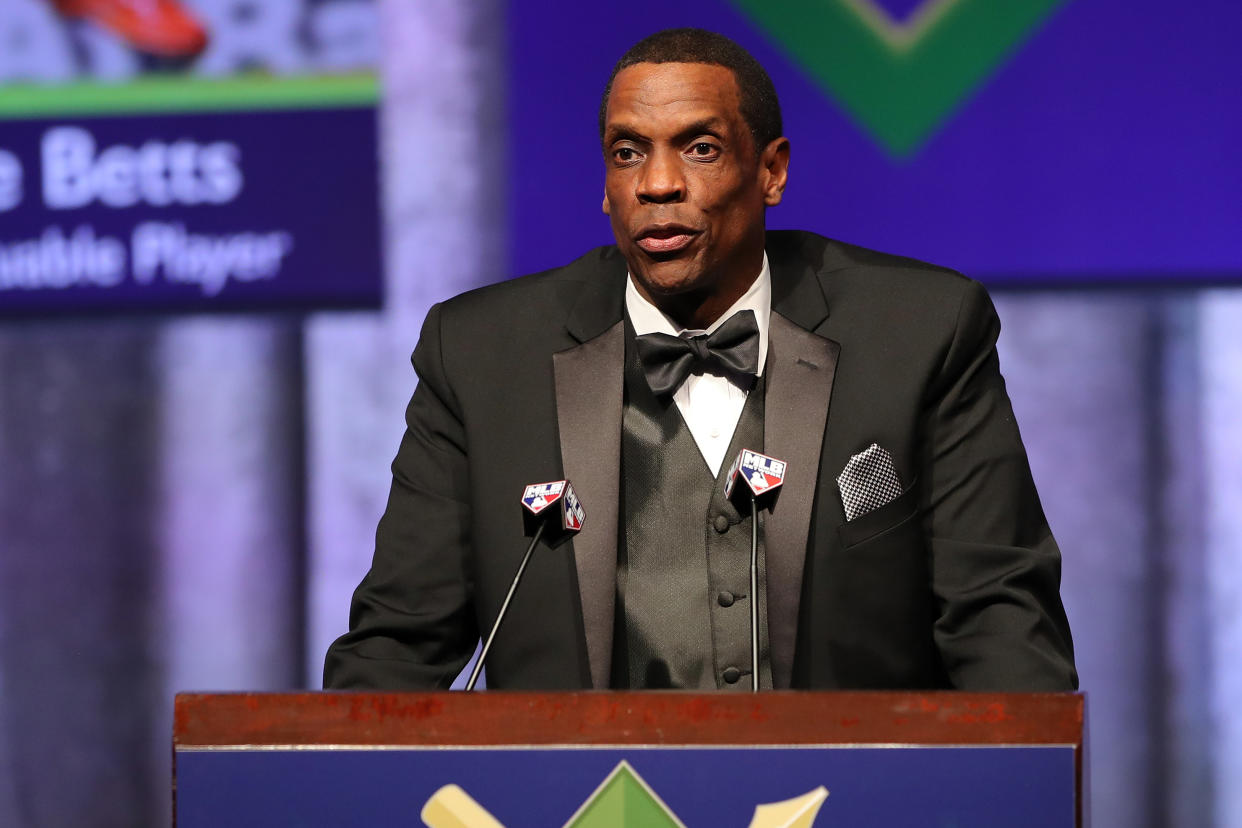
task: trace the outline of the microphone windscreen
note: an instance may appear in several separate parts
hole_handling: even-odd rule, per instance
[[[725,496],[740,507],[753,496],[758,499],[768,496],[774,496],[775,492],[783,483],[788,465],[783,461],[749,449],[743,449],[734,461],[726,477],[725,488]]]
[[[554,546],[580,531],[585,520],[585,511],[568,479],[543,483],[531,484],[525,487],[522,498],[525,535],[534,536],[540,525],[544,525],[543,537],[550,545]]]

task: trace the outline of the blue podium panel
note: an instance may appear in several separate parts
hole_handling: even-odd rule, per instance
[[[181,828],[232,826],[420,826],[470,828],[641,826],[734,826],[756,828],[783,826],[870,826],[934,828],[1070,828],[1076,824],[1075,745],[1020,745],[977,746],[839,745],[670,747],[625,746],[378,748],[329,747],[177,748],[176,824]]]

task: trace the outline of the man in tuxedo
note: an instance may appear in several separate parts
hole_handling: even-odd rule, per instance
[[[526,547],[518,498],[527,483],[569,478],[586,508],[585,526],[571,543],[537,550],[486,664],[491,688],[682,688],[735,690],[750,688],[750,601],[758,602],[761,687],[1067,690],[1077,686],[1068,627],[1059,596],[1060,557],[1039,503],[996,359],[998,320],[983,287],[955,272],[797,232],[765,232],[765,212],[783,198],[790,154],[772,81],[751,55],[721,35],[686,29],[657,32],[622,57],[605,92],[600,118],[605,167],[604,203],[617,241],[564,267],[467,293],[431,309],[412,359],[418,378],[371,569],[355,593],[348,632],[327,653],[325,687],[447,688],[493,622]],[[760,589],[749,595],[750,515],[723,497],[724,475],[742,447],[787,461],[787,476],[775,502],[759,514]]]

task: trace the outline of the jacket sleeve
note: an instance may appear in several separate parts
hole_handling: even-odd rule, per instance
[[[373,564],[353,595],[348,632],[330,646],[325,662],[324,687],[330,689],[418,689],[447,688],[467,663],[479,638],[472,608],[473,583],[470,562],[467,450],[463,416],[444,370],[440,305],[430,309],[412,360],[419,381],[406,412],[407,427],[392,467],[393,479],[387,506],[378,526]]]
[[[931,386],[925,408],[926,428],[922,464],[927,485],[923,527],[930,540],[932,581],[938,612],[933,634],[952,685],[960,689],[996,691],[1064,691],[1078,687],[1070,633],[1059,593],[1061,555],[1044,516],[1000,370],[995,346],[1001,324],[983,287],[972,280],[963,295],[953,338],[936,381]]]

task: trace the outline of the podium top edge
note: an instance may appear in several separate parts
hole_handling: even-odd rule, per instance
[[[695,746],[929,745],[933,746],[1082,745],[1085,699],[1081,693],[858,692],[785,691],[754,694],[667,692],[479,692],[388,693],[334,691],[295,693],[182,693],[175,698],[174,745],[177,749],[216,748],[306,748],[497,747],[591,745]]]

